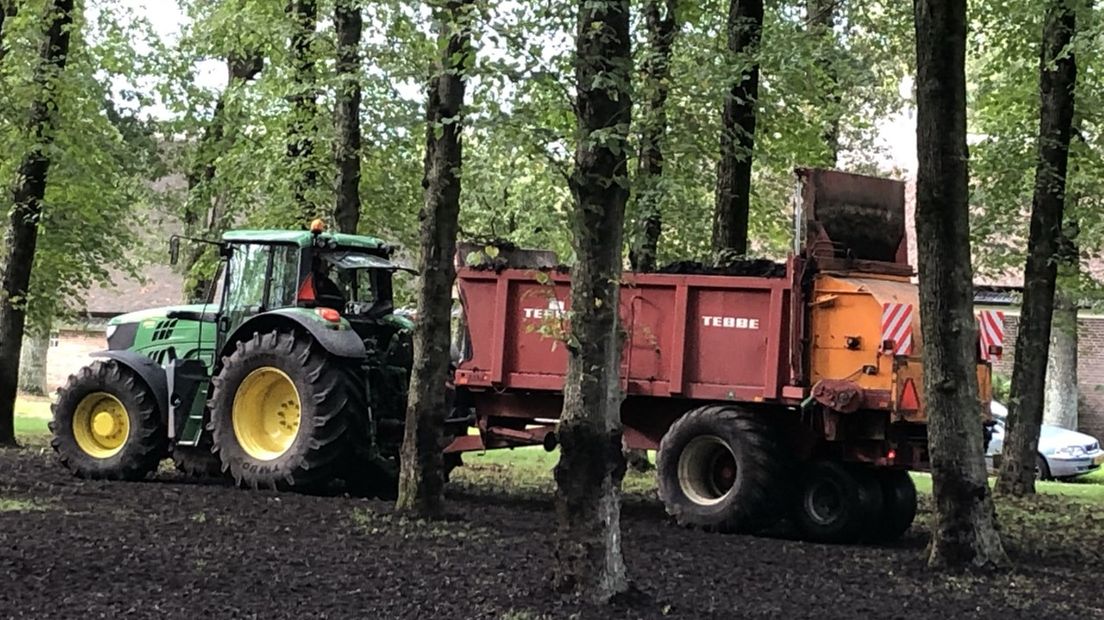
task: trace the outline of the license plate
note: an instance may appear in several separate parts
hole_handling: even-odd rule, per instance
[[[1104,453],[1101,453],[1093,458],[1093,463],[1096,465],[1104,464]]]

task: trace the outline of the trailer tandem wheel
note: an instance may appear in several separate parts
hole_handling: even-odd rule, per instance
[[[681,524],[720,532],[755,532],[773,524],[783,516],[786,499],[789,495],[788,472],[789,454],[780,442],[775,429],[764,417],[730,406],[705,406],[686,413],[671,426],[660,443],[656,464],[659,495],[667,510]]]
[[[871,469],[827,461],[816,461],[806,465],[802,474],[795,510],[795,519],[805,538],[816,542],[833,543],[845,543],[856,542],[870,533],[871,529],[881,522],[883,511],[882,485]]]
[[[883,470],[876,473],[880,483],[883,500],[883,510],[880,521],[873,528],[873,540],[880,542],[888,542],[897,539],[907,531],[914,520],[917,509],[917,496],[915,486],[908,472],[904,470]]]

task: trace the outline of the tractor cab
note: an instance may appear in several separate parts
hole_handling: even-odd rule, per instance
[[[372,237],[323,232],[320,222],[316,221],[310,231],[231,231],[223,236],[221,285],[211,298],[219,306],[219,344],[223,345],[245,320],[262,313],[286,309],[311,310],[315,319],[346,324],[364,338],[374,337],[379,323],[390,324],[393,307],[392,275],[401,268],[388,260],[394,248]]]

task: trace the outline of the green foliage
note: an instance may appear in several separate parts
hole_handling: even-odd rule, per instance
[[[33,319],[41,325],[55,312],[77,309],[86,288],[125,274],[140,274],[154,237],[138,231],[176,228],[188,213],[218,205],[211,226],[200,217],[193,226],[206,235],[232,227],[303,227],[306,223],[294,201],[292,180],[307,168],[320,174],[309,201],[333,209],[332,104],[340,84],[334,70],[333,1],[318,0],[318,28],[308,48],[315,66],[309,85],[296,84],[289,41],[294,27],[284,4],[265,0],[176,0],[189,20],[177,41],[160,40],[147,24],[117,3],[89,0],[58,99],[62,119],[48,193],[32,302]],[[483,0],[473,29],[476,64],[468,78],[461,225],[465,238],[503,238],[524,246],[549,248],[571,262],[568,176],[575,147],[573,44],[576,6],[571,3],[494,3]],[[908,3],[868,0],[835,3],[835,27],[814,34],[807,21],[805,0],[768,1],[759,60],[762,72],[753,184],[751,234],[755,253],[778,257],[790,247],[792,168],[833,164],[823,129],[836,118],[841,124],[839,167],[868,173],[887,167],[877,140],[880,122],[908,103],[898,88],[913,64],[912,14]],[[970,124],[979,141],[972,147],[975,246],[984,273],[999,273],[1020,262],[1033,174],[1037,107],[1039,8],[1028,0],[971,3]],[[432,30],[430,7],[418,0],[363,1],[362,158],[360,230],[414,248],[421,205],[425,126],[424,85],[440,42]],[[740,67],[724,47],[728,0],[678,2],[679,30],[672,53],[664,173],[656,188],[664,223],[658,261],[708,257],[723,96]],[[1101,116],[1103,30],[1098,16],[1085,10],[1075,48],[1081,65],[1078,99],[1080,134],[1073,147],[1071,187],[1085,260],[1098,257],[1104,242],[1104,134]],[[24,0],[25,10],[3,27],[9,52],[0,68],[0,178],[11,179],[20,145],[33,57],[42,28],[36,12],[45,0]],[[254,80],[212,87],[200,74],[225,70],[227,59],[259,57],[265,62]],[[216,173],[187,192],[152,192],[152,181],[166,174],[185,175],[204,163],[213,163]],[[640,0],[633,2],[636,100],[642,100],[644,56],[647,52]],[[302,120],[316,146],[310,157],[287,158],[287,130]],[[197,149],[221,99],[226,134],[207,151]],[[300,119],[288,98],[304,87],[313,95],[318,106],[312,118]],[[204,255],[191,277],[210,276],[216,257]],[[634,157],[643,123],[635,123],[629,153]],[[1082,293],[1100,289],[1082,281]]]
[[[332,2],[318,2],[319,26],[310,48],[316,67],[312,90],[320,107],[315,119],[299,119],[287,99],[296,89],[289,43],[293,25],[282,4],[258,0],[178,0],[190,21],[175,46],[156,39],[144,23],[125,21],[123,9],[99,10],[98,34],[79,70],[99,85],[101,104],[115,75],[136,86],[114,95],[128,104],[113,124],[91,111],[91,89],[69,119],[94,135],[73,134],[73,141],[94,146],[105,155],[80,159],[60,167],[87,181],[83,197],[64,191],[73,201],[99,196],[138,214],[151,199],[144,181],[164,171],[157,156],[137,162],[118,156],[137,151],[165,157],[168,172],[187,173],[205,161],[215,165],[214,178],[201,180],[190,196],[169,193],[158,197],[163,206],[183,218],[185,208],[220,203],[212,234],[233,226],[303,227],[289,181],[307,167],[321,172],[310,201],[332,206],[332,124],[328,114],[338,82],[333,70]],[[470,102],[465,129],[462,228],[464,236],[506,238],[521,245],[551,248],[570,262],[568,173],[575,144],[573,63],[574,7],[567,3],[484,3],[474,29],[477,64],[469,81]],[[897,4],[870,0],[847,4],[839,21],[838,44],[828,51],[807,33],[800,3],[779,1],[769,8],[761,60],[764,75],[752,226],[758,252],[778,255],[788,246],[792,167],[825,163],[826,152],[818,123],[831,115],[843,116],[844,147],[855,167],[876,161],[871,120],[883,115],[897,103],[896,84],[911,55],[910,30],[897,24],[904,14]],[[361,230],[413,247],[420,209],[424,128],[423,85],[438,42],[431,32],[427,7],[415,0],[365,3],[362,124],[364,129]],[[666,172],[660,182],[666,226],[660,249],[661,261],[707,254],[722,96],[735,70],[724,58],[725,0],[680,4],[682,28],[673,55]],[[136,241],[122,229],[112,238],[103,236],[121,212],[99,208],[88,217],[97,234],[66,240],[56,231],[57,250],[45,249],[50,261],[65,261],[66,274],[80,265],[90,281],[107,279],[111,268],[137,272]],[[198,79],[201,60],[211,66],[259,54],[265,66],[252,81],[211,89]],[[837,111],[824,109],[822,91],[828,86],[816,60],[833,54],[841,92],[847,92]],[[317,147],[310,156],[291,161],[286,156],[288,127],[304,120]],[[210,153],[196,149],[221,98],[225,135]],[[156,104],[166,113],[155,125],[162,146],[158,151],[142,112]],[[209,276],[215,257],[207,254],[195,270]],[[637,50],[644,50],[642,26],[636,23]],[[52,291],[67,286],[44,276]],[[92,66],[103,66],[108,74],[91,76]],[[81,253],[71,251],[78,241],[90,245]],[[25,52],[34,49],[26,36]]]
[[[879,166],[883,155],[876,145],[876,121],[900,107],[898,84],[909,68],[912,54],[911,29],[900,25],[911,22],[911,12],[899,2],[861,1],[839,4],[839,24],[834,32],[838,44],[829,50],[808,32],[802,2],[768,2],[759,59],[761,70],[760,98],[753,173],[750,236],[753,252],[779,257],[789,247],[791,231],[792,170],[799,166],[832,166],[822,129],[834,117],[840,117],[842,129],[842,167],[865,171]],[[729,59],[724,36],[727,0],[711,0],[679,4],[684,27],[676,39],[672,61],[672,84],[668,107],[669,124],[661,204],[665,225],[660,247],[660,263],[681,258],[707,256],[711,231],[715,166],[719,154],[721,110],[725,90],[739,72],[739,65]],[[837,106],[825,105],[825,94],[833,85],[817,59],[832,58],[841,97]]]
[[[996,401],[1007,405],[1010,401],[1011,387],[1011,378],[1006,374],[995,371],[992,375],[992,398]]]
[[[122,83],[139,79],[150,71],[151,56],[138,48],[153,38],[148,24],[114,4],[97,4],[75,16],[68,64],[52,96],[59,115],[57,132],[49,153],[51,164],[39,230],[39,238],[28,304],[30,329],[43,329],[56,315],[81,311],[85,292],[93,286],[112,281],[116,274],[138,277],[143,257],[140,235],[151,198],[149,180],[164,171],[151,126],[137,112],[149,100]],[[34,64],[43,25],[36,17],[42,13],[43,2],[22,2],[19,18],[5,23],[5,40],[10,48],[0,67],[0,176],[9,182],[30,137],[25,133],[25,114],[32,96],[29,73]],[[5,223],[10,204],[5,202]]]
[[[972,201],[973,205],[972,232],[979,273],[994,277],[1020,268],[1025,261],[1027,232],[1034,183],[1039,115],[1039,58],[1043,13],[1039,4],[1028,0],[1007,0],[1001,3],[971,2],[973,21],[968,78],[972,86],[968,110],[970,127],[978,142],[971,147]],[[1073,50],[1078,66],[1075,112],[1075,136],[1071,146],[1067,191],[1066,216],[1079,227],[1078,242],[1083,265],[1100,264],[1104,243],[1104,118],[1098,113],[1104,103],[1104,60],[1098,52],[1104,45],[1104,21],[1093,3],[1081,2]],[[1084,269],[1078,281],[1062,283],[1065,289],[1073,290],[1088,302],[1103,299],[1100,282],[1094,282],[1089,271]]]

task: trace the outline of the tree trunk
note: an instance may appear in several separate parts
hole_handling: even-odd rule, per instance
[[[1056,292],[1046,376],[1043,423],[1057,426],[1076,431],[1078,427],[1079,390],[1077,373],[1078,353],[1077,305],[1074,296],[1060,288]]]
[[[420,280],[416,292],[416,304],[419,314],[414,331],[414,356],[402,452],[399,491],[396,509],[427,518],[439,518],[444,514],[443,423],[448,412],[446,393],[450,360],[452,289],[455,278],[455,258],[460,204],[462,152],[461,133],[466,73],[472,64],[471,27],[474,14],[473,0],[448,0],[433,5],[439,36],[445,42],[427,93],[424,205],[420,215]]]
[[[1040,94],[1041,102],[1038,153],[1029,237],[1029,252],[1024,272],[1024,289],[1013,371],[1007,428],[995,492],[1020,496],[1034,493],[1039,434],[1043,413],[1046,371],[1055,294],[1070,140],[1074,108],[1074,88],[1076,81],[1076,64],[1070,44],[1075,30],[1075,10],[1064,0],[1047,0],[1040,60]]]
[[[222,230],[224,215],[223,210],[224,198],[220,195],[212,195],[212,185],[217,173],[216,160],[231,147],[237,135],[236,129],[232,127],[227,131],[227,107],[230,103],[233,89],[255,78],[264,67],[264,57],[258,54],[248,54],[243,56],[231,55],[227,60],[228,83],[226,88],[220,95],[210,121],[205,128],[197,146],[196,159],[187,175],[188,196],[183,218],[188,235],[214,237]],[[205,299],[213,274],[194,273],[195,267],[211,248],[205,244],[193,243],[183,259],[183,271],[187,276],[184,294],[187,301]]]
[[[554,582],[561,591],[575,593],[596,602],[605,602],[628,589],[629,583],[620,545],[620,491],[625,472],[620,417],[621,393],[619,376],[622,342],[618,315],[624,213],[628,195],[627,151],[632,108],[631,93],[632,64],[628,0],[579,0],[576,41],[577,137],[574,171],[568,182],[574,199],[572,223],[576,262],[572,269],[570,332],[563,409],[557,432],[562,454],[555,468],[557,521]]]
[[[834,28],[836,20],[836,11],[840,0],[807,0],[807,25],[809,34],[820,41],[817,52],[817,64],[827,79],[826,89],[819,98],[824,106],[824,112],[827,116],[822,135],[828,154],[828,162],[831,167],[837,166],[840,144],[840,128],[842,121],[841,97],[836,59],[838,44]]]
[[[657,250],[662,228],[661,207],[664,193],[661,183],[664,161],[663,144],[667,130],[667,117],[666,104],[670,87],[670,59],[675,38],[678,31],[677,0],[646,0],[644,7],[644,13],[647,29],[648,48],[643,67],[645,103],[644,109],[639,119],[641,126],[641,144],[637,173],[634,185],[639,225],[630,255],[630,264],[633,271],[653,272],[657,267]]]
[[[53,142],[57,120],[54,83],[59,79],[67,61],[73,17],[74,0],[54,0],[50,6],[49,25],[42,43],[33,80],[39,91],[31,103],[27,126],[35,137],[33,145],[24,153],[15,177],[10,214],[10,223],[4,247],[2,288],[0,292],[0,369],[4,369],[0,374],[0,445],[16,445],[14,434],[14,407],[17,383],[17,370],[20,357],[25,324],[25,306],[37,241],[37,226],[41,213],[50,162],[48,154]]]
[[[292,63],[292,93],[289,98],[292,104],[291,118],[288,128],[287,154],[291,170],[293,199],[299,208],[304,225],[322,214],[314,194],[318,181],[318,172],[313,161],[315,144],[314,140],[317,118],[317,107],[313,42],[316,36],[317,12],[316,0],[290,0],[287,7],[294,29],[290,43]]]
[[[915,0],[918,111],[917,128],[918,162],[916,220],[919,266],[921,330],[924,344],[924,400],[928,418],[928,430],[935,513],[929,562],[934,567],[988,567],[1008,563],[996,528],[994,507],[989,491],[983,453],[982,410],[976,378],[978,334],[973,313],[973,288],[969,232],[965,68],[966,4],[957,0]]]
[[[48,391],[47,380],[47,360],[50,343],[50,326],[46,326],[26,331],[19,364],[18,387],[19,391],[36,396],[46,396]]]
[[[1078,294],[1080,274],[1080,260],[1078,240],[1079,225],[1076,219],[1071,219],[1063,229],[1059,245],[1058,277],[1056,286],[1054,315],[1052,320],[1044,402],[1043,422],[1076,431],[1078,427],[1079,394],[1078,371],[1079,330],[1078,323]],[[1069,196],[1070,210],[1077,212],[1079,204],[1079,197]],[[1075,115],[1073,132],[1079,131],[1080,120]]]
[[[712,247],[715,256],[725,253],[744,255],[748,249],[748,228],[750,205],[751,178],[755,134],[759,76],[758,51],[762,30],[764,11],[763,0],[730,0],[727,27],[730,58],[742,68],[725,101],[721,139],[721,154],[717,169]]]
[[[357,232],[361,203],[359,194],[361,137],[360,118],[361,93],[359,48],[363,23],[360,4],[357,0],[337,0],[335,4],[335,25],[337,40],[337,55],[336,68],[338,79],[334,116],[336,137],[335,152],[337,171],[335,182],[336,198],[334,217],[339,232],[353,234]]]

